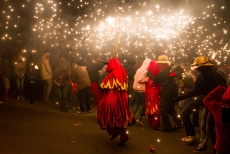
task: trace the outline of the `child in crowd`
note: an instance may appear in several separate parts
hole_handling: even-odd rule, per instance
[[[30,88],[30,104],[34,104],[34,100],[37,94],[38,97],[37,82],[38,77],[37,77],[34,65],[31,65],[29,68],[28,72],[27,73],[27,77],[29,82]]]
[[[78,110],[78,87],[77,83],[73,83],[71,79],[69,80],[70,88],[71,96],[72,108],[74,112],[77,108]]]

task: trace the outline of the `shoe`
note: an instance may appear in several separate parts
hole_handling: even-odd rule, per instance
[[[195,142],[196,138],[195,136],[189,136],[183,141],[186,143],[191,143]]]
[[[194,152],[199,152],[207,150],[207,146],[199,148],[198,148],[193,151]]]
[[[48,100],[45,100],[46,105],[47,104],[51,104],[52,103]]]
[[[165,128],[161,129],[161,132],[165,132],[172,133],[173,131],[173,129],[168,129]]]
[[[24,101],[25,100],[24,97],[20,97],[22,98],[20,99]]]
[[[181,138],[181,141],[185,142],[184,141],[189,137],[185,136],[187,137]]]
[[[112,135],[112,137],[110,138],[110,142],[111,141],[116,138],[119,134],[114,134],[116,135]]]
[[[20,100],[20,96],[18,96],[17,98],[18,102]]]
[[[136,122],[136,121],[133,117],[131,124],[135,124]]]
[[[129,138],[125,138],[127,139],[121,140],[118,144],[118,146],[122,146],[123,144],[129,140]]]
[[[159,127],[153,127],[154,130],[161,130],[161,128]]]
[[[180,126],[176,126],[172,129],[174,130],[177,130],[183,128],[185,126],[181,125]]]
[[[196,133],[196,138],[200,138],[201,134],[201,129],[199,127],[195,127]]]
[[[143,126],[146,124],[142,123],[138,118],[136,121],[136,122]]]
[[[91,110],[88,110],[85,112],[90,113],[91,113]]]
[[[84,111],[77,111],[78,114],[86,114],[86,112]]]
[[[5,102],[9,102],[11,100],[7,99],[2,100]]]

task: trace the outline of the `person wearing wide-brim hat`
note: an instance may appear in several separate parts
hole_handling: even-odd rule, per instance
[[[184,95],[179,96],[174,98],[173,101],[176,102],[193,97],[202,95],[204,97],[203,98],[219,85],[226,86],[226,80],[220,75],[214,71],[216,69],[213,69],[214,65],[207,60],[209,59],[205,56],[200,56],[196,58],[195,57],[192,67],[197,70],[200,74],[198,76],[196,81],[194,85],[194,89],[190,92]],[[200,127],[201,131],[201,137],[202,139],[199,144],[197,149],[193,151],[196,152],[202,151],[207,149],[207,145],[208,137],[210,138],[214,146],[216,141],[214,129],[214,120],[212,116],[207,110],[208,109],[204,108],[202,114],[201,119],[201,123]],[[186,136],[192,140],[196,140],[190,136]],[[206,133],[207,136],[203,138],[203,137]]]
[[[157,58],[159,59],[155,62],[157,63],[164,64],[168,64],[168,65],[172,62],[170,61],[169,61],[167,56],[165,55],[161,55]]]
[[[171,69],[172,68],[168,65],[171,63],[166,55],[160,55],[157,60],[156,63],[164,66],[162,70],[155,76],[154,77],[150,71],[148,71],[147,75],[151,78],[154,84],[158,84],[161,86],[162,90],[160,95],[161,99],[160,104],[160,109],[162,120],[163,128],[160,130],[163,132],[170,132],[174,129],[177,129],[182,128],[182,123],[180,119],[178,118],[177,113],[174,106],[173,99],[174,97],[178,96],[178,85],[175,78],[176,75],[170,71]],[[172,117],[176,125],[174,128],[172,128],[169,117],[169,115]]]
[[[193,63],[192,66],[195,70],[196,69],[202,66],[213,66],[215,65],[209,62],[207,57],[205,56],[200,56],[196,58],[195,58]]]

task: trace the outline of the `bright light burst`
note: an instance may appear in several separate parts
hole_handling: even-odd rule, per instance
[[[168,10],[161,9],[160,5],[156,5],[153,9],[149,9],[145,2],[139,4],[141,8],[138,11],[132,10],[133,6],[127,4],[124,8],[118,5],[111,10],[108,11],[110,1],[91,3],[82,1],[75,7],[77,12],[83,10],[86,12],[75,17],[68,14],[63,15],[62,5],[66,5],[61,2],[48,1],[41,3],[37,3],[35,9],[35,13],[34,17],[36,22],[32,29],[37,35],[40,38],[45,42],[47,42],[47,38],[51,43],[51,47],[54,44],[58,44],[59,40],[67,40],[71,39],[75,40],[74,47],[77,49],[82,48],[89,51],[101,52],[106,51],[108,55],[115,50],[115,42],[118,32],[119,34],[119,51],[124,53],[132,50],[141,48],[143,53],[145,52],[149,52],[156,47],[157,43],[161,40],[168,40],[179,37],[180,34],[184,32],[189,25],[194,22],[192,16],[185,14],[183,10],[177,12]],[[76,5],[76,3],[69,1],[68,6]]]
[[[0,33],[2,41],[13,40],[17,39],[19,42],[22,37],[27,37],[25,31],[16,33],[17,37],[13,36],[13,32],[22,28],[26,24],[23,13],[28,9],[32,9],[34,20],[29,22],[32,24],[30,31],[34,34],[32,39],[35,43],[40,42],[45,46],[54,47],[59,45],[60,40],[67,40],[69,47],[75,48],[75,54],[80,57],[83,52],[91,56],[93,52],[99,55],[108,55],[113,54],[115,50],[117,34],[119,33],[119,39],[118,52],[135,56],[133,57],[144,56],[154,57],[160,53],[164,53],[177,60],[196,55],[205,55],[216,59],[218,63],[226,58],[230,51],[228,43],[229,29],[229,24],[225,16],[228,7],[219,3],[213,4],[207,1],[206,6],[202,4],[199,11],[190,11],[191,6],[175,7],[154,1],[144,1],[134,0],[136,1],[98,0],[58,0],[28,1],[19,2],[19,1],[12,3],[11,0],[5,0],[1,12],[4,19],[0,24],[0,27],[6,30]],[[16,9],[15,6],[21,6]]]

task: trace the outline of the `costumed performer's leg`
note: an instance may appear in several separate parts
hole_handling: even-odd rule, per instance
[[[115,139],[119,134],[119,132],[116,128],[112,127],[114,128],[109,127],[106,129],[109,135],[109,136],[113,136],[109,139],[111,140]]]
[[[120,147],[122,145],[129,140],[129,138],[125,128],[117,128],[118,132],[119,130],[120,138],[120,142],[118,144]]]
[[[152,122],[152,127],[155,129],[160,130],[160,114],[155,114],[157,115],[153,115]]]

